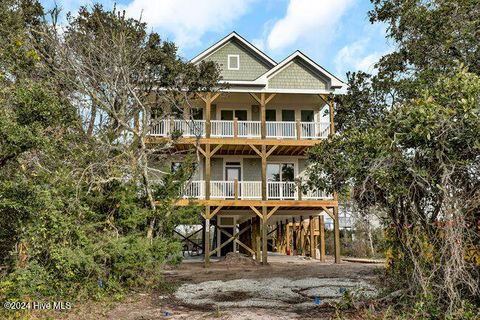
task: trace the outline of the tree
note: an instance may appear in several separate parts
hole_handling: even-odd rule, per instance
[[[371,22],[387,22],[389,37],[395,42],[396,50],[380,59],[377,64],[378,74],[370,75],[361,72],[348,75],[349,92],[339,100],[335,117],[338,134],[326,143],[314,148],[309,157],[313,164],[310,175],[315,187],[343,192],[351,187],[354,191],[354,198],[361,209],[376,207],[386,212],[389,276],[393,277],[392,284],[414,294],[417,299],[428,303],[439,315],[454,314],[467,302],[473,302],[479,293],[479,279],[478,264],[467,255],[468,247],[479,253],[479,238],[480,142],[480,99],[478,29],[479,6],[473,1],[372,1],[375,7],[370,14]]]
[[[82,8],[77,16],[69,18],[64,30],[55,25],[57,10],[47,19],[40,4],[30,0],[8,0],[0,3],[0,149],[0,300],[51,296],[70,297],[111,294],[136,285],[156,283],[163,262],[175,258],[181,248],[173,238],[173,229],[180,223],[193,219],[198,212],[191,208],[176,208],[175,201],[182,193],[183,183],[192,177],[195,159],[187,155],[185,163],[176,173],[164,172],[161,183],[154,182],[149,171],[154,158],[164,160],[175,136],[155,148],[146,144],[146,136],[152,124],[150,116],[156,109],[164,117],[183,111],[195,91],[211,90],[218,77],[218,70],[214,64],[202,64],[198,67],[180,59],[173,43],[163,42],[155,33],[147,34],[145,24],[135,19],[127,19],[124,14],[95,5],[90,9]],[[105,285],[99,289],[99,279]]]
[[[154,124],[175,114],[182,114],[189,104],[196,92],[212,90],[219,80],[219,73],[214,62],[202,63],[197,67],[179,58],[174,43],[162,41],[156,33],[146,34],[146,24],[136,19],[126,18],[124,12],[118,12],[115,8],[111,11],[105,11],[102,6],[97,4],[90,10],[85,7],[81,7],[77,16],[68,18],[69,24],[61,35],[55,23],[42,32],[47,35],[48,48],[54,49],[44,53],[43,57],[53,68],[58,85],[66,88],[68,102],[77,107],[80,115],[85,114],[85,132],[97,140],[103,148],[110,151],[103,164],[96,164],[106,168],[105,161],[115,165],[98,175],[96,170],[90,170],[89,178],[96,183],[108,182],[114,179],[120,181],[129,176],[142,184],[151,210],[151,214],[147,237],[152,238],[155,229],[162,235],[163,225],[158,221],[166,221],[161,217],[162,211],[158,210],[151,180],[149,174],[152,160],[163,161],[167,155],[171,145],[168,141],[154,147],[146,144],[147,136],[151,129],[153,112],[156,116]]]

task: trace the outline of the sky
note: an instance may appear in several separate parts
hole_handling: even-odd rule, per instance
[[[179,55],[189,60],[234,30],[275,60],[279,62],[298,49],[341,79],[346,80],[346,72],[361,70],[374,73],[374,64],[383,55],[393,50],[391,44],[386,37],[386,26],[379,24],[372,25],[369,21],[367,13],[372,7],[370,0],[123,0],[119,1],[103,0],[40,0],[46,9],[52,8],[55,3],[65,12],[76,12],[81,5],[90,6],[95,2],[102,3],[105,8],[112,8],[115,3],[119,9],[125,10],[127,15],[147,22],[149,30],[157,32],[163,39],[175,42],[179,48]]]

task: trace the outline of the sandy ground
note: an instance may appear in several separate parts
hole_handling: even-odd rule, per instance
[[[201,261],[195,259],[186,261],[176,268],[170,268],[164,271],[165,279],[179,286],[175,293],[169,295],[158,293],[141,293],[133,294],[125,301],[107,306],[79,306],[67,314],[59,315],[61,319],[125,319],[130,320],[167,319],[328,319],[335,316],[335,310],[331,305],[340,298],[345,290],[355,293],[355,298],[375,296],[375,280],[383,268],[383,264],[371,264],[344,262],[335,265],[330,258],[325,263],[300,257],[292,257],[271,255],[268,266],[246,264],[236,265],[225,261],[214,262],[206,269]],[[316,296],[319,303],[315,304]]]

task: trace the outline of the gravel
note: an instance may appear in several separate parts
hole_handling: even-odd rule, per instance
[[[319,306],[335,302],[341,299],[343,291],[347,290],[356,297],[371,297],[377,294],[375,287],[364,281],[344,278],[307,278],[296,280],[276,277],[264,279],[241,279],[226,281],[210,281],[194,284],[184,284],[175,292],[175,297],[187,305],[202,306],[237,307],[282,308],[293,308],[303,309],[315,306],[315,297],[319,297]]]

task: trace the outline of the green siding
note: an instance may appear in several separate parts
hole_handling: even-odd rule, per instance
[[[251,109],[252,111],[251,120],[254,121],[260,121],[260,106],[258,105],[252,105]]]
[[[214,181],[222,181],[223,179],[223,159],[221,158],[212,158],[211,161],[211,180]]]
[[[243,175],[244,181],[261,181],[261,161],[260,159],[250,158],[244,158],[243,163],[243,171],[244,169]]]
[[[282,89],[325,89],[327,85],[325,81],[320,78],[307,68],[301,64],[298,60],[294,60],[293,62],[271,78],[268,83],[269,88]]]
[[[230,41],[205,59],[205,60],[217,62],[221,69],[221,75],[224,80],[254,80],[269,70],[268,66],[256,59],[254,55],[250,53],[234,41]],[[240,70],[228,70],[228,55],[239,55],[240,66]]]

